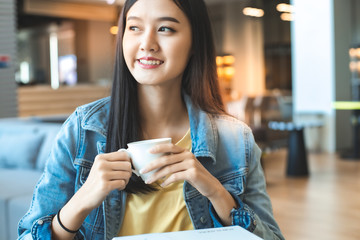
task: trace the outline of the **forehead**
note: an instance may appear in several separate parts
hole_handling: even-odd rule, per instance
[[[136,17],[142,19],[146,19],[166,17],[173,17],[177,19],[180,23],[187,22],[187,18],[183,11],[175,4],[173,0],[137,0],[134,4],[129,10],[127,14],[127,18],[131,16]]]

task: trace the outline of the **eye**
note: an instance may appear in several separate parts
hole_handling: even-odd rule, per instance
[[[173,28],[167,27],[165,26],[161,26],[163,27],[160,27],[158,31],[163,32],[176,32]]]
[[[130,31],[134,31],[135,32],[140,31],[139,27],[135,26],[130,26],[129,29]]]

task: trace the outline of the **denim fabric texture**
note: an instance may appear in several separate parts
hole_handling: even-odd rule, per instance
[[[284,239],[274,219],[270,200],[266,192],[266,186],[263,172],[260,162],[261,151],[255,142],[250,128],[242,122],[230,116],[222,115],[212,115],[204,112],[193,105],[190,98],[185,94],[184,98],[187,108],[189,117],[192,143],[192,152],[211,174],[216,177],[231,194],[237,202],[237,208],[232,210],[231,215],[233,225],[239,225],[265,239]],[[51,239],[51,224],[52,218],[84,183],[87,178],[96,155],[104,152],[106,143],[106,133],[110,102],[109,97],[80,107],[67,119],[57,137],[46,164],[44,172],[35,189],[30,209],[20,221],[18,231],[21,239]],[[100,207],[93,210],[85,220],[75,239],[110,239],[116,236],[122,223],[125,210],[126,192],[114,190],[107,197]],[[202,195],[193,187],[189,183],[185,182],[183,187],[184,197],[189,214],[195,229],[218,227],[222,226],[208,199]]]

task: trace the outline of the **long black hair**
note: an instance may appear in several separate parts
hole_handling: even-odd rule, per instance
[[[216,68],[215,51],[210,22],[206,6],[203,0],[173,0],[176,5],[185,13],[191,25],[192,33],[192,54],[183,75],[182,84],[182,91],[192,99],[193,104],[205,111],[212,114],[221,114],[225,112],[219,89]],[[129,10],[137,0],[127,0],[124,5],[119,20],[119,31],[118,31],[113,83],[111,95],[111,102],[107,135],[106,153],[116,151],[121,148],[126,148],[127,143],[139,140],[142,136],[140,121],[138,100],[137,83],[131,74],[125,62],[122,45],[123,37],[126,25],[126,16]],[[131,193],[141,192],[145,193],[155,189],[150,186],[145,184],[140,178],[133,174],[125,190]]]

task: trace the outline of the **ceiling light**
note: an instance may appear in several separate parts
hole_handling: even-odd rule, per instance
[[[249,7],[247,7],[243,9],[243,14],[247,16],[256,17],[262,17],[264,15],[264,11],[261,9]]]
[[[282,13],[280,16],[281,20],[286,21],[293,21],[294,19],[294,14],[290,13]]]
[[[232,65],[235,61],[235,57],[231,55],[227,55],[223,56],[223,64],[226,65]]]
[[[349,68],[351,72],[356,72],[357,67],[357,63],[355,61],[351,61],[349,65]]]
[[[293,6],[289,4],[283,3],[281,3],[277,5],[276,8],[279,12],[287,12],[289,13],[294,12],[294,6]]]
[[[360,58],[360,48],[357,48],[356,51],[356,56],[359,60]]]
[[[349,50],[349,54],[350,58],[355,58],[356,56],[356,52],[357,54],[356,48],[352,48]]]
[[[223,65],[223,57],[221,56],[217,56],[216,59],[216,65],[219,66]]]
[[[110,33],[114,35],[117,35],[118,31],[118,26],[112,26],[110,29]]]
[[[106,4],[112,5],[116,5],[114,4],[119,5],[123,6],[125,2],[125,0],[103,0],[101,1],[105,1],[108,3]]]

